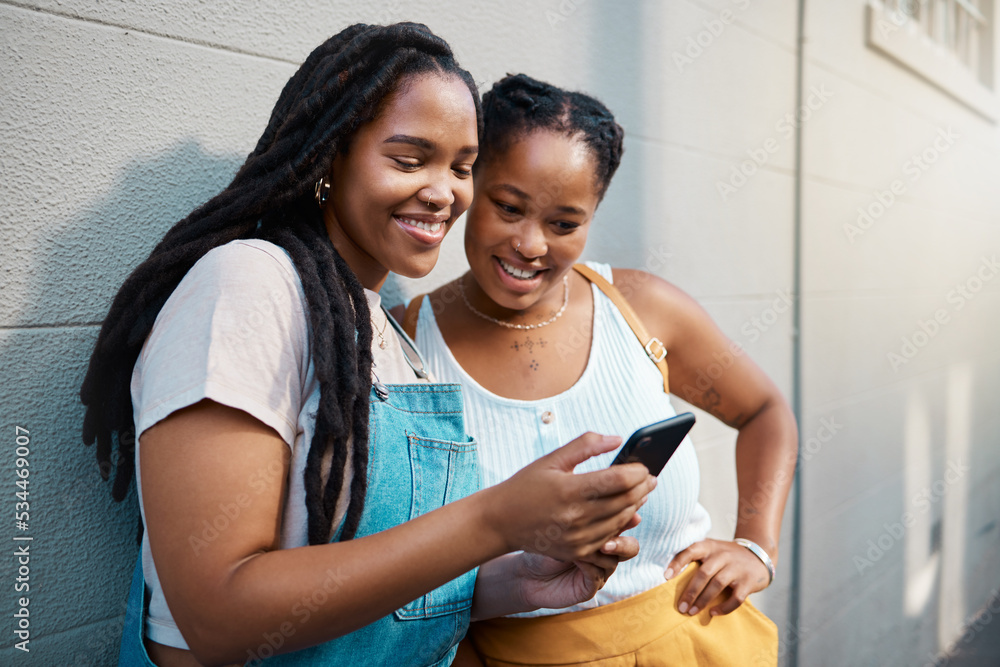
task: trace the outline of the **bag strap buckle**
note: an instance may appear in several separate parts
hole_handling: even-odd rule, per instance
[[[644,348],[650,359],[655,363],[659,363],[666,357],[667,351],[662,342],[657,337],[653,337],[645,344]]]

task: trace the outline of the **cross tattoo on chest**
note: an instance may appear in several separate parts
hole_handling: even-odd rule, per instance
[[[547,342],[543,339],[534,340],[527,336],[522,343],[522,341],[516,341],[510,345],[510,348],[516,351],[520,351],[522,349],[526,349],[530,354],[536,345],[540,348],[544,349],[547,345]]]

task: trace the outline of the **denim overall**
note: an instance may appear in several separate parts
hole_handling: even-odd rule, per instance
[[[476,444],[465,432],[460,384],[426,384],[386,385],[376,382],[371,392],[368,479],[368,493],[356,537],[378,533],[477,491],[479,487]],[[340,665],[449,666],[469,625],[476,570],[472,570],[413,601],[390,614],[354,632],[319,645],[291,653],[274,656],[274,647],[285,642],[277,629],[247,653],[248,664],[272,666]],[[152,666],[142,642],[147,599],[140,555],[132,581],[118,667]],[[283,628],[293,627],[301,620],[291,615]]]

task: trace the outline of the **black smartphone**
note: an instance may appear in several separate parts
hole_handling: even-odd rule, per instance
[[[657,477],[695,423],[695,415],[687,412],[665,420],[643,427],[634,432],[619,452],[611,465],[638,462],[643,463],[653,476]]]

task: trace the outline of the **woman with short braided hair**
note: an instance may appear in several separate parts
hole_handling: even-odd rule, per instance
[[[578,264],[595,214],[623,157],[623,131],[608,108],[596,99],[519,74],[500,79],[483,97],[484,132],[475,171],[475,195],[465,223],[465,248],[470,271],[407,307],[404,322],[437,378],[462,384],[469,432],[481,436],[480,469],[484,486],[501,483],[519,468],[555,449],[560,442],[589,429],[626,436],[639,428],[675,416],[670,389],[739,431],[736,452],[740,512],[733,541],[709,539],[710,517],[699,501],[700,472],[694,446],[685,438],[667,464],[634,532],[641,549],[593,599],[566,609],[541,609],[471,625],[470,639],[487,667],[518,665],[646,665],[775,665],[778,649],[776,626],[745,598],[769,585],[774,573],[782,515],[796,462],[797,438],[794,416],[777,388],[743,351],[728,340],[701,307],[680,289],[648,273],[591,262]],[[611,463],[611,453],[584,463],[580,470],[594,470]],[[629,234],[628,221],[608,221],[619,226]]]

